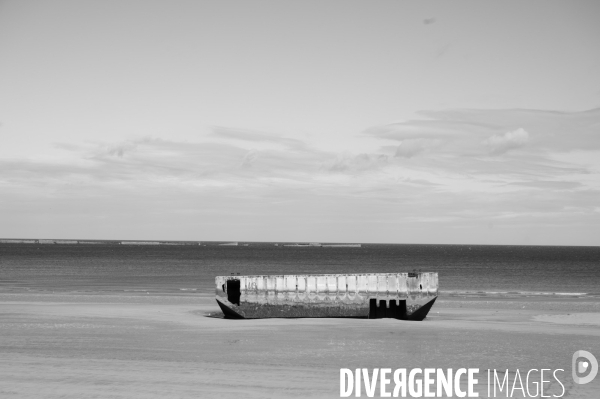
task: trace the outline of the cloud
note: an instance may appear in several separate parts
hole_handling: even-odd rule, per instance
[[[435,139],[440,141],[436,147],[436,154],[448,154],[472,156],[483,156],[491,153],[505,153],[512,149],[527,147],[530,154],[553,153],[561,153],[578,150],[600,150],[600,108],[582,112],[562,112],[518,109],[506,110],[488,110],[466,109],[435,111],[423,111],[418,114],[423,118],[371,127],[364,132],[365,135],[393,141],[402,141],[410,139]]]
[[[436,19],[432,17],[431,18],[427,18],[423,19],[423,24],[428,25],[432,24],[436,22]]]
[[[330,162],[326,165],[326,169],[335,172],[362,172],[380,169],[388,164],[388,156],[383,154],[361,154],[355,155],[344,153],[339,155],[334,161]]]
[[[74,181],[84,185],[123,184],[148,186],[166,184],[188,190],[192,187],[235,187],[240,189],[271,185],[274,181],[293,187],[300,185],[324,189],[324,181],[337,187],[346,186],[350,190],[362,187],[377,190],[374,181],[386,189],[412,181],[427,182],[438,191],[492,193],[533,189],[532,185],[524,185],[519,182],[550,181],[562,176],[581,185],[571,185],[571,190],[582,190],[600,185],[595,179],[597,163],[595,156],[558,157],[566,148],[589,152],[596,148],[595,139],[587,137],[600,124],[600,112],[564,113],[519,110],[449,110],[422,112],[424,118],[372,127],[361,136],[371,148],[378,148],[372,143],[381,143],[380,149],[369,152],[354,153],[337,149],[334,141],[327,150],[315,148],[310,141],[241,129],[216,128],[214,132],[193,142],[181,142],[164,139],[144,137],[115,143],[90,143],[78,145],[60,145],[60,149],[69,151],[70,157],[50,162],[20,160],[0,161],[5,178],[23,186],[34,181],[64,181],[66,185]],[[344,180],[340,175],[346,175],[354,180]],[[568,141],[561,133],[568,130]]]
[[[580,112],[564,112],[529,110],[488,110],[465,109],[461,110],[426,111],[419,114],[423,118],[371,127],[363,134],[382,141],[381,151],[393,155],[392,160],[386,171],[397,175],[401,179],[419,179],[435,184],[435,192],[456,195],[471,193],[474,197],[487,198],[490,202],[505,201],[498,197],[493,199],[489,196],[507,193],[516,198],[517,194],[544,191],[553,192],[548,196],[558,203],[565,203],[567,193],[577,193],[577,198],[582,198],[587,190],[600,190],[600,110]],[[399,143],[396,147],[387,143]],[[569,197],[568,201],[579,201]]]
[[[522,147],[526,145],[529,141],[529,135],[527,131],[521,128],[511,131],[506,133],[502,135],[494,135],[488,138],[484,143],[491,149],[491,153],[497,155],[505,153],[510,150]]]
[[[83,221],[96,229],[99,218],[106,216],[112,221],[106,231],[118,236],[132,226],[146,226],[130,238],[139,238],[157,226],[173,226],[174,233],[189,223],[188,233],[222,231],[224,239],[238,239],[225,235],[228,231],[267,232],[259,238],[296,237],[303,230],[306,238],[321,231],[354,232],[371,231],[362,241],[451,242],[457,228],[472,231],[473,242],[481,242],[477,228],[493,222],[495,235],[506,231],[505,244],[530,226],[539,226],[538,236],[558,225],[562,231],[585,228],[590,233],[600,222],[597,205],[600,188],[600,145],[597,139],[600,115],[597,110],[575,113],[522,110],[447,110],[422,112],[419,119],[384,124],[367,129],[359,139],[365,143],[360,152],[346,151],[343,142],[332,140],[318,148],[314,142],[267,133],[223,128],[189,141],[144,137],[115,142],[58,144],[51,157],[34,159],[0,159],[0,199],[3,205],[0,215],[25,225],[21,219],[44,220],[44,227],[57,224],[53,217],[71,221],[62,225],[80,226]]]
[[[216,138],[223,139],[233,142],[259,143],[263,145],[268,144],[278,144],[280,147],[268,147],[271,148],[283,148],[303,150],[307,144],[300,140],[267,133],[248,130],[222,127],[214,127],[211,135]]]
[[[432,139],[425,138],[421,139],[409,139],[403,140],[397,148],[395,153],[395,157],[399,157],[410,158],[418,154],[436,146],[441,145],[442,141],[438,139]]]
[[[109,147],[107,151],[108,154],[114,156],[123,157],[127,151],[128,152],[133,151],[137,146],[137,144],[135,143],[130,142],[126,142]]]
[[[468,109],[433,111],[424,111],[420,113],[426,120],[403,122],[404,127],[415,125],[424,129],[447,125],[447,128],[461,126],[466,134],[487,138],[491,135],[504,134],[508,131],[513,131],[521,128],[527,131],[530,136],[530,142],[531,148],[537,150],[565,152],[580,149],[590,150],[600,148],[600,108],[579,112],[563,112],[543,110],[515,109],[486,110]]]
[[[252,165],[256,160],[258,156],[258,152],[257,151],[252,149],[253,150],[248,151],[242,160],[241,165],[243,167],[251,167]]]
[[[566,181],[538,180],[540,181],[533,181],[517,182],[509,183],[512,185],[529,187],[536,188],[544,190],[570,190],[584,186],[580,182]]]

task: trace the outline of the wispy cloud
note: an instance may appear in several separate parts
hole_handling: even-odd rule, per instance
[[[543,190],[572,190],[583,186],[580,182],[572,181],[562,181],[558,180],[552,181],[540,180],[538,181],[531,181],[517,182],[509,183],[512,185],[529,187],[536,188]]]
[[[506,133],[502,135],[494,135],[488,138],[485,142],[491,149],[491,153],[496,155],[506,153],[507,151],[525,146],[529,140],[529,135],[527,131],[521,128],[511,131]]]
[[[347,153],[343,153],[338,155],[335,160],[329,162],[325,165],[325,169],[336,172],[359,172],[379,169],[387,165],[389,161],[388,156],[384,154],[368,154],[364,153],[355,155]]]
[[[410,158],[429,149],[432,149],[443,144],[442,139],[422,138],[412,138],[403,140],[398,146],[395,153],[395,157],[401,157]]]
[[[520,110],[453,110],[422,113],[423,118],[368,128],[361,137],[374,151],[349,152],[332,146],[324,150],[307,140],[266,133],[218,127],[210,134],[189,142],[143,137],[111,143],[70,143],[56,145],[63,155],[46,160],[0,159],[0,184],[5,216],[23,214],[51,217],[42,211],[51,205],[53,215],[71,219],[75,215],[91,222],[101,216],[121,215],[115,223],[123,228],[128,215],[145,215],[156,223],[169,224],[169,217],[184,224],[191,218],[217,229],[235,226],[241,232],[240,223],[288,232],[288,239],[301,239],[281,224],[300,226],[295,230],[309,234],[315,226],[338,226],[327,230],[348,238],[346,226],[352,225],[357,233],[367,228],[377,232],[372,235],[374,241],[445,241],[438,235],[427,236],[423,226],[437,226],[435,231],[446,232],[453,227],[477,232],[476,226],[494,224],[495,232],[506,231],[504,242],[510,242],[509,226],[530,226],[581,226],[588,231],[598,225],[600,214],[596,211],[600,193],[600,110],[572,113]],[[413,236],[399,234],[394,226],[410,226]],[[277,239],[265,233],[263,239]]]
[[[238,142],[249,143],[255,143],[262,146],[267,146],[267,148],[285,148],[289,150],[306,150],[307,143],[293,138],[283,137],[278,135],[252,131],[248,130],[228,128],[224,127],[215,127],[211,136],[220,139],[228,141],[232,143]],[[280,145],[277,147],[268,147],[269,144],[275,144]]]

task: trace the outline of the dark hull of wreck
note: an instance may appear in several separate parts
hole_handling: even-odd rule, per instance
[[[372,319],[381,318],[394,318],[400,320],[406,320],[421,321],[425,319],[437,297],[435,297],[424,304],[413,303],[408,306],[405,300],[393,301],[378,301],[374,298],[370,299],[368,306],[360,305],[338,306],[334,304],[306,304],[302,303],[293,305],[283,304],[263,304],[243,303],[239,305],[234,305],[225,300],[217,299],[218,304],[226,318],[239,319],[282,318],[364,318]]]

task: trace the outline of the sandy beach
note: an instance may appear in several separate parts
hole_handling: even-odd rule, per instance
[[[190,398],[339,398],[339,368],[480,368],[483,377],[489,369],[520,371],[536,368],[564,369],[561,380],[565,386],[565,397],[596,398],[600,387],[600,378],[587,385],[574,385],[571,376],[571,356],[577,349],[600,353],[600,301],[590,298],[522,298],[440,297],[426,321],[410,322],[387,319],[290,319],[228,320],[206,316],[219,310],[212,296],[103,295],[64,293],[0,293],[0,349],[3,361],[0,367],[0,396],[20,398],[163,398],[167,397]],[[547,383],[547,393],[561,394],[560,385]],[[479,379],[480,397],[487,397],[486,381]]]
[[[262,1],[200,1],[0,0],[0,399],[261,399],[367,397],[440,397],[600,399],[600,248],[600,1]]]

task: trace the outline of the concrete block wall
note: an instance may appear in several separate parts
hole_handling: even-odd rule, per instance
[[[284,304],[291,305],[300,303],[331,304],[366,304],[370,298],[376,298],[382,300],[394,300],[407,299],[414,300],[437,296],[438,292],[438,273],[428,272],[424,273],[349,274],[307,275],[238,276],[217,276],[216,281],[216,292],[219,297],[227,298],[227,280],[240,280],[240,302],[263,304]]]

